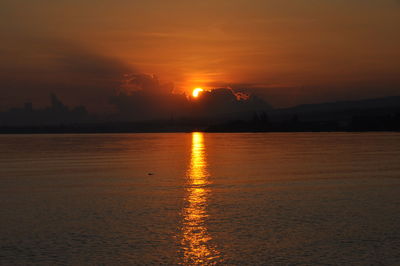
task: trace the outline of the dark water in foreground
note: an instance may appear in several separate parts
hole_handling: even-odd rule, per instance
[[[400,265],[400,134],[374,133],[213,134],[190,133],[182,134],[41,135],[0,135],[0,264],[257,264],[277,265],[296,264],[327,264]]]

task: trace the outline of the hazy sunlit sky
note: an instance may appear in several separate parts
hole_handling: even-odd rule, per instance
[[[189,91],[197,87],[209,88],[230,86],[235,89],[244,89],[258,93],[274,106],[286,106],[303,103],[365,98],[400,94],[400,2],[395,0],[206,0],[199,1],[163,0],[129,1],[125,0],[1,0],[0,5],[0,90],[0,107],[31,101],[35,103],[46,100],[49,92],[54,92],[70,104],[83,104],[96,108],[107,102],[107,97],[120,85],[122,76],[132,71],[149,74],[156,74],[162,81],[175,83],[175,92]]]

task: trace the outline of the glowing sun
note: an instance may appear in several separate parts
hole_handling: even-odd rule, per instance
[[[196,98],[199,96],[200,92],[201,92],[205,91],[201,88],[195,88],[192,92],[192,96]]]

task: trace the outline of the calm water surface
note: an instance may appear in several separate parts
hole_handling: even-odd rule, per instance
[[[400,133],[366,133],[220,134],[188,133],[182,134],[21,135],[0,135],[0,265],[51,264],[170,264],[201,265],[218,264],[277,265],[298,264],[341,265],[345,264],[372,265],[400,265]]]

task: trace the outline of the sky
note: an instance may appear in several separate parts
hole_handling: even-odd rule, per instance
[[[262,97],[274,107],[285,107],[299,104],[352,99],[362,99],[400,94],[400,1],[392,0],[206,0],[199,1],[165,0],[130,1],[125,0],[1,0],[0,5],[0,110],[30,101],[40,106],[47,103],[49,93],[54,92],[67,103],[72,105],[85,104],[90,110],[107,112],[110,98],[118,92],[138,89],[136,85],[129,84],[131,75],[156,75],[161,84],[157,90],[167,88],[175,93],[190,92],[197,87],[208,89],[223,87],[256,94]]]

